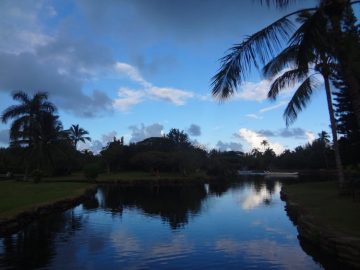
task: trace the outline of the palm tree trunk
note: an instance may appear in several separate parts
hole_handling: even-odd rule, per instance
[[[337,136],[337,131],[336,122],[333,109],[332,102],[331,92],[330,88],[329,77],[325,75],[322,76],[324,76],[325,86],[327,101],[328,109],[330,118],[331,128],[333,140],[333,145],[335,153],[335,157],[336,165],[338,173],[338,179],[340,188],[343,188],[345,180],[344,175],[341,159],[340,153]]]

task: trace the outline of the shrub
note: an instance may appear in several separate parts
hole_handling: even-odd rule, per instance
[[[84,165],[83,172],[86,179],[89,180],[95,181],[99,174],[100,170],[98,164],[86,164],[88,165]]]

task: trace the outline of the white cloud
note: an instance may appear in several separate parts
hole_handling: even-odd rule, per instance
[[[261,142],[264,140],[268,141],[269,145],[270,148],[273,149],[276,154],[280,154],[285,150],[284,146],[279,143],[274,143],[269,141],[268,138],[254,131],[245,128],[241,128],[238,134],[235,134],[239,137],[245,141],[253,148],[263,149],[262,148]]]
[[[238,99],[240,99],[252,101],[256,101],[260,102],[266,99],[267,98],[267,94],[270,88],[271,82],[268,80],[260,80],[262,81],[256,83],[252,82],[245,82],[241,87],[241,88],[240,92],[236,93],[235,96]]]
[[[264,118],[263,117],[256,114],[246,114],[246,117],[255,119],[259,120]]]
[[[126,63],[118,62],[115,65],[115,67],[116,71],[127,76],[132,80],[139,83],[144,86],[147,86],[148,84],[149,83],[145,80],[144,79],[136,68]]]
[[[162,100],[167,101],[179,106],[184,105],[187,99],[190,98],[194,97],[193,93],[178,89],[174,88],[160,87],[150,86],[152,87],[147,88],[147,92],[149,93],[151,98],[159,99]]]
[[[194,93],[180,89],[169,87],[160,87],[152,85],[152,84],[144,79],[138,70],[134,67],[126,63],[117,62],[115,65],[115,70],[119,73],[127,76],[131,80],[141,85],[143,89],[137,90],[126,88],[120,88],[118,91],[119,98],[115,100],[113,104],[115,108],[124,111],[128,110],[132,106],[142,102],[147,99],[163,100],[169,102],[178,106],[184,105],[187,99],[195,97]]]
[[[280,101],[280,102],[274,105],[263,108],[259,110],[259,113],[263,113],[273,110],[277,109],[284,106],[289,102],[287,101]]]
[[[315,134],[312,132],[309,131],[305,132],[306,137],[308,142],[311,143],[315,140]]]
[[[121,110],[122,111],[126,111],[132,106],[142,102],[145,94],[140,90],[134,90],[127,88],[120,88],[118,91],[118,98],[116,98],[113,102],[113,106],[117,109]]]

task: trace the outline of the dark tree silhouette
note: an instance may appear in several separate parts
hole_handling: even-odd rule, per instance
[[[71,141],[72,141],[75,148],[76,150],[77,144],[80,141],[84,143],[86,142],[84,141],[91,141],[91,138],[87,136],[85,136],[89,134],[89,132],[82,128],[77,124],[78,125],[72,125],[70,129],[69,130],[69,136]]]

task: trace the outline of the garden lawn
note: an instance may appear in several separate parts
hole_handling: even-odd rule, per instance
[[[285,192],[288,196],[289,200],[300,205],[307,212],[319,225],[323,225],[335,230],[349,235],[360,236],[360,202],[358,197],[356,202],[351,196],[339,196],[339,190],[336,182],[317,182],[315,183],[308,183],[290,184],[283,187]]]
[[[2,181],[0,184],[0,220],[11,218],[24,211],[29,210],[35,207],[52,203],[63,199],[72,198],[82,195],[92,185],[88,183],[63,183],[59,182],[47,183],[18,182],[14,181]]]

